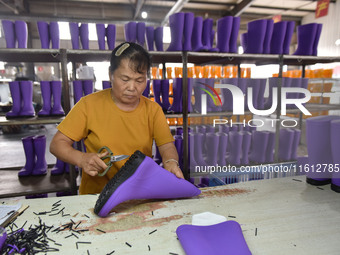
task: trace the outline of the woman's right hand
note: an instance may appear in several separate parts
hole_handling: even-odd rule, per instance
[[[104,171],[107,167],[107,166],[103,160],[101,158],[109,154],[108,153],[106,150],[105,152],[98,154],[100,153],[83,153],[80,166],[84,172],[85,171],[88,175],[93,176],[95,176],[99,174],[97,173]]]

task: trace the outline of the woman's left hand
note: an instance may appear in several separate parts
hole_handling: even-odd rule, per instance
[[[174,174],[179,178],[185,179],[184,178],[182,171],[178,166],[176,162],[170,161],[166,163],[164,163],[163,167],[170,172]]]

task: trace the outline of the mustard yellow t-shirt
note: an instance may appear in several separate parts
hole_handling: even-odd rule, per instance
[[[86,152],[97,152],[101,146],[105,146],[109,147],[114,155],[131,155],[137,150],[139,150],[148,156],[152,157],[152,145],[154,140],[158,146],[174,141],[164,114],[160,106],[156,103],[142,96],[139,104],[135,110],[127,112],[118,108],[111,98],[110,89],[106,89],[81,98],[79,101],[71,110],[62,122],[57,127],[59,131],[74,141],[79,141],[83,138],[86,148]],[[116,162],[104,177],[97,176],[93,177],[83,172],[79,192],[81,194],[87,194],[100,193],[109,180],[113,177],[128,159]]]

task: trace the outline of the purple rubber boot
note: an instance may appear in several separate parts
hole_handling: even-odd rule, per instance
[[[214,133],[208,133],[207,132],[206,137],[207,154],[206,161],[207,165],[211,166],[215,166],[217,165],[217,161],[219,145],[219,136],[218,136]]]
[[[169,109],[170,112],[178,113],[182,113],[182,78],[176,78],[174,79],[173,80],[173,101],[172,105]]]
[[[249,83],[251,79],[249,78],[236,78],[238,79],[237,81],[237,85],[242,92],[243,92],[244,98],[244,106],[245,108],[243,109],[248,109],[247,101],[245,100],[247,100],[247,96],[248,92],[247,93],[248,83]]]
[[[33,142],[33,137],[35,136],[30,136],[22,138],[22,142],[23,144],[26,161],[25,166],[18,172],[18,176],[20,177],[27,176],[31,175],[35,165],[35,152]]]
[[[182,43],[184,27],[184,23],[185,15],[183,12],[178,12],[180,13],[175,13],[170,16],[169,19],[169,23],[171,35],[171,41],[167,51],[182,51]]]
[[[287,25],[286,32],[284,40],[283,49],[283,54],[289,54],[290,45],[292,37],[294,33],[295,23],[294,21],[287,21]]]
[[[314,185],[325,185],[331,183],[331,177],[332,173],[328,171],[324,171],[316,172],[317,167],[323,164],[333,164],[331,145],[333,138],[330,134],[331,134],[331,121],[336,120],[340,118],[339,116],[319,116],[306,119],[306,136],[308,155],[309,163],[309,167],[310,171],[307,172],[307,183]],[[312,167],[314,168],[314,171],[311,171]]]
[[[312,55],[313,53],[313,48],[318,28],[318,27],[317,23],[308,23],[310,24],[301,25],[297,27],[297,49],[293,55]]]
[[[263,54],[269,54],[270,52],[271,47],[270,46],[273,34],[274,25],[274,21],[271,19],[267,19],[266,22],[267,20],[266,32],[264,40],[263,49]]]
[[[148,78],[147,83],[145,90],[143,92],[143,96],[149,98],[150,88],[150,81]]]
[[[51,81],[51,88],[53,100],[53,106],[51,111],[51,115],[56,116],[64,116],[65,114],[61,104],[62,86],[62,82],[60,81]]]
[[[62,161],[57,158],[56,163],[54,166],[51,170],[51,175],[62,175],[64,173],[65,169],[65,164],[66,166],[65,162]]]
[[[128,42],[132,42],[136,43],[137,37],[136,32],[137,34],[137,23],[132,21],[125,24],[124,29],[125,40]]]
[[[164,51],[163,46],[163,27],[157,27],[154,32],[154,37],[156,50],[159,51]]]
[[[21,98],[20,85],[19,81],[12,81],[14,82],[9,82],[9,86],[13,102],[12,109],[6,114],[6,118],[9,119],[19,117],[21,108],[21,102],[22,102]]]
[[[194,21],[194,13],[190,12],[186,12],[188,13],[184,13],[184,20],[183,37],[183,41],[182,50],[185,51],[192,51],[192,37]]]
[[[49,49],[50,41],[49,28],[49,24],[47,22],[43,21],[38,21],[37,24],[41,44],[41,48],[44,49]]]
[[[46,142],[46,136],[44,135],[38,135],[40,136],[35,136],[33,139],[34,150],[36,155],[36,161],[32,174],[33,175],[37,176],[38,175],[46,175],[47,173],[47,163],[45,158]]]
[[[220,223],[206,226],[184,225],[179,226],[176,231],[179,240],[184,250],[186,255],[204,255],[208,254],[221,255],[229,254],[236,255],[250,255],[252,254],[248,247],[244,237],[242,231],[240,224],[235,221],[230,220]]]
[[[241,164],[242,147],[242,143],[243,135],[237,131],[230,131],[229,134],[229,144],[231,149],[230,154],[228,158],[228,162],[233,165],[235,165],[237,166]]]
[[[313,45],[313,49],[312,54],[313,56],[317,56],[317,49],[321,33],[322,29],[322,24],[317,24],[317,29],[314,42]]]
[[[252,134],[250,132],[246,131],[241,131],[238,133],[242,134],[243,138],[242,139],[242,152],[241,165],[248,165],[249,163],[249,153],[251,144],[251,140]]]
[[[213,48],[213,46],[211,42],[211,36],[213,25],[213,19],[209,18],[208,18],[203,21],[202,39],[203,46],[206,47],[207,50],[213,52],[217,52],[220,50],[216,48]],[[228,37],[230,38],[230,32]],[[229,39],[228,42],[229,44]]]
[[[258,109],[263,110],[264,108],[264,104],[265,100],[264,99],[264,95],[266,87],[266,83],[267,79],[260,79],[262,78],[258,79],[259,85],[259,91],[257,101],[258,105]]]
[[[264,103],[264,107],[265,109],[269,109],[273,107],[275,107],[276,109],[277,103],[277,95],[273,99],[274,94],[273,93],[273,88],[277,88],[278,86],[279,79],[281,79],[282,78],[274,77],[270,77],[268,78],[269,90],[269,95],[267,99],[266,99]]]
[[[112,82],[103,80],[102,83],[102,88],[105,89],[111,88],[111,83]]]
[[[192,98],[193,82],[193,78],[187,78],[187,82],[188,98],[188,106],[187,108],[189,113],[193,111],[191,100]]]
[[[76,104],[78,102],[83,95],[83,88],[82,81],[80,80],[77,80],[73,81],[73,88],[74,104]]]
[[[106,31],[105,24],[96,24],[96,31],[97,35],[98,43],[99,50],[105,50],[105,41]]]
[[[82,23],[79,28],[80,42],[81,40],[82,49],[87,50],[89,50],[89,28],[87,23]]]
[[[42,95],[43,105],[42,109],[38,112],[38,116],[41,117],[43,117],[50,116],[51,112],[51,88],[50,81],[40,81],[41,95]]]
[[[200,166],[205,166],[208,164],[204,161],[203,156],[203,152],[205,144],[205,134],[201,133],[194,133],[194,145],[195,143],[194,153],[197,165]]]
[[[146,29],[146,42],[148,51],[154,51],[154,27],[152,26],[147,26]]]
[[[15,29],[16,37],[18,44],[18,48],[27,48],[28,32],[27,27],[27,23],[24,21],[15,21]]]
[[[280,22],[274,23],[274,25],[272,37],[270,45],[270,53],[273,54],[283,54],[283,47],[285,39],[286,32],[287,26],[287,21],[282,21]]]
[[[228,89],[221,89],[221,92],[223,100],[222,111],[232,111],[233,109],[233,97],[231,91]],[[238,78],[226,78],[222,79],[222,81],[223,84],[233,85],[237,87],[238,83]]]
[[[273,163],[274,161],[275,143],[275,132],[269,132],[268,130],[268,139],[267,146],[265,154],[265,162],[268,163]]]
[[[137,38],[137,43],[141,45],[143,47],[144,47],[145,41],[145,33],[146,27],[145,22],[138,22],[136,27],[137,29],[137,35],[135,36],[137,36],[136,40]]]
[[[331,122],[331,128],[330,133],[331,139],[331,143],[332,157],[334,166],[339,165],[340,163],[339,154],[340,156],[340,120],[334,120],[332,121]],[[333,169],[334,170],[332,174],[331,189],[336,192],[340,194],[340,172]]]
[[[263,54],[263,49],[264,41],[266,33],[267,21],[263,19],[261,20],[257,20],[249,22],[248,25],[247,39],[249,43],[247,45],[245,53],[259,54]]]
[[[217,164],[220,166],[226,166],[226,155],[228,143],[228,136],[227,134],[222,132],[215,133],[217,134],[215,135],[219,138],[218,143],[218,153],[217,151],[218,157]]]
[[[154,79],[152,82],[153,91],[155,102],[157,102],[162,108],[162,105],[160,97],[161,91],[161,86],[162,84],[160,79]]]
[[[2,25],[5,37],[6,43],[6,47],[9,48],[16,48],[16,42],[15,27],[14,22],[13,22],[9,20],[2,20]]]
[[[84,96],[88,95],[93,93],[93,80],[83,80],[82,83],[83,90],[84,92]]]
[[[237,40],[239,32],[240,24],[240,17],[233,17],[232,28],[232,29],[229,42],[229,53],[237,53],[238,51]]]
[[[254,109],[258,110],[259,108],[259,95],[261,86],[260,85],[260,79],[249,79],[247,97],[245,100],[248,100],[248,96],[251,101],[250,100],[249,107],[250,111],[253,111]],[[252,88],[252,90],[249,89]],[[251,94],[250,92],[251,90]]]
[[[22,102],[22,107],[20,113],[20,117],[34,117],[35,115],[34,107],[33,106],[33,82],[31,81],[20,81],[20,87]]]
[[[226,16],[217,20],[217,47],[219,50],[219,52],[223,52],[227,53],[230,52],[229,46],[233,43],[233,47],[235,47],[235,41],[231,42],[231,34],[234,29],[233,25],[233,20],[234,20],[232,16]],[[235,37],[232,39],[237,41],[237,34],[235,39]],[[238,34],[238,29],[237,32]]]
[[[106,35],[108,48],[109,50],[113,50],[115,48],[116,34],[116,26],[113,24],[108,24],[106,28]]]
[[[49,27],[49,34],[51,41],[52,45],[52,49],[59,49],[60,47],[60,39],[59,26],[58,22],[50,22]]]
[[[207,50],[207,47],[203,46],[202,40],[203,22],[203,18],[201,17],[196,17],[195,16],[194,21],[192,36],[191,41],[192,47],[192,51],[198,52],[196,51],[202,51]]]
[[[291,155],[290,159],[293,160],[297,160],[298,156],[297,157],[297,152],[300,141],[301,134],[301,130],[297,129],[292,129],[294,132],[294,137],[292,147]]]
[[[252,134],[252,147],[251,152],[249,156],[250,161],[257,163],[265,163],[266,161],[266,154],[269,136],[269,132],[257,131],[253,131]]]
[[[301,88],[302,83],[302,79],[300,78],[292,78],[291,81],[291,87],[294,88]],[[290,97],[291,98],[299,98],[299,93],[289,93],[291,94]],[[296,108],[295,104],[293,107],[294,108]]]
[[[175,135],[174,138],[175,139],[174,144],[176,148],[178,154],[179,160],[178,159],[179,165],[179,166],[182,170],[183,166],[183,136],[181,135]]]
[[[173,174],[158,165],[150,158],[139,151],[136,151],[112,179],[108,183],[104,188],[95,204],[94,211],[99,217],[106,217],[115,206],[125,201],[133,199],[167,199],[187,197],[191,197],[199,195],[201,191],[188,181],[178,178]]]
[[[279,160],[283,161],[287,161],[291,160],[292,150],[293,143],[294,139],[294,134],[296,133],[292,130],[287,128],[285,129],[280,129],[279,149]]]
[[[167,79],[163,79],[165,80],[161,80],[161,89],[162,103],[162,107],[164,112],[167,112],[171,105],[170,106],[169,97],[169,80]]]
[[[243,33],[242,35],[241,33],[240,42],[244,53],[248,53],[248,33]]]
[[[78,23],[70,22],[69,25],[70,33],[71,37],[72,49],[76,50],[80,48],[79,45],[79,28]]]

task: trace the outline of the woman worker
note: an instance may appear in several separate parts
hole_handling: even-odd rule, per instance
[[[143,91],[145,90],[151,64],[150,56],[139,44],[125,42],[116,47],[113,51],[111,56],[109,74],[112,88],[100,91],[81,98],[64,119],[57,127],[58,131],[53,138],[50,145],[50,152],[63,161],[80,167],[83,171],[79,194],[87,194],[100,193],[106,184],[118,171],[123,165],[126,160],[115,162],[109,171],[102,177],[97,175],[108,167],[101,158],[108,152],[97,154],[98,150],[103,146],[110,148],[114,155],[132,155],[137,149],[151,158],[152,154],[152,144],[154,139],[161,155],[163,162],[163,167],[178,177],[183,178],[182,172],[178,165],[178,156],[168,124],[161,108],[158,104],[142,96]],[[74,149],[72,145],[75,141],[79,141],[83,138],[86,148],[86,153]]]

